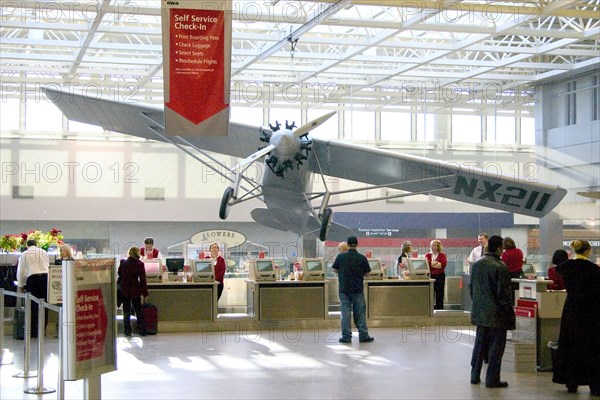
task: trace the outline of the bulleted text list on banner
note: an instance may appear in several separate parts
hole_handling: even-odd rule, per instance
[[[163,29],[163,62],[165,89],[165,131],[168,136],[227,136],[229,120],[229,97],[231,54],[231,1],[212,2],[196,1],[163,1],[162,17]]]

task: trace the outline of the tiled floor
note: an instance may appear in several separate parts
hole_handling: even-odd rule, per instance
[[[567,394],[564,388],[551,382],[551,372],[514,373],[503,372],[502,376],[511,386],[506,389],[487,389],[482,385],[470,385],[469,380],[469,362],[473,344],[472,329],[440,326],[423,328],[376,328],[369,331],[377,339],[373,343],[359,344],[356,335],[351,345],[342,345],[337,342],[339,331],[290,330],[265,332],[228,332],[203,335],[199,333],[161,334],[128,340],[118,337],[118,370],[102,375],[101,394],[102,399],[390,399],[589,399],[589,389],[583,386],[577,394]],[[0,368],[0,400],[32,399],[57,399],[57,393],[41,395],[24,393],[24,389],[38,387],[37,378],[13,378],[15,374],[23,371],[23,342],[6,335],[3,361],[15,361]],[[56,340],[48,340],[43,386],[57,388]],[[83,399],[84,393],[82,381],[65,383],[65,399]],[[32,371],[37,369],[35,355],[31,362]],[[37,342],[32,340],[32,350],[35,354]]]

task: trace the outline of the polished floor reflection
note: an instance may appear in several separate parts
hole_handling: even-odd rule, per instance
[[[361,345],[356,335],[350,345],[338,344],[339,329],[324,330],[296,329],[291,323],[289,329],[256,333],[244,330],[209,334],[190,333],[172,334],[160,333],[155,336],[125,338],[120,335],[118,343],[118,370],[102,376],[102,399],[407,399],[589,399],[589,388],[580,388],[579,394],[568,394],[564,388],[551,382],[551,372],[514,373],[503,372],[501,377],[511,385],[505,389],[486,389],[484,385],[470,385],[469,380],[469,364],[473,343],[473,330],[469,327],[377,328],[369,330],[376,342]],[[24,389],[37,386],[37,378],[14,378],[15,374],[23,371],[23,342],[6,335],[3,362],[14,362],[0,367],[0,398],[4,400],[31,399],[57,399],[57,393],[40,395],[24,393]],[[49,339],[45,351],[44,387],[56,388],[57,380],[56,340]],[[83,399],[84,393],[82,381],[65,383],[65,399]],[[32,355],[31,370],[37,370],[37,360]],[[33,354],[38,343],[32,339]]]

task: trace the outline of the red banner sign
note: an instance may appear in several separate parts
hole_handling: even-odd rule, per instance
[[[227,108],[225,97],[225,12],[221,11],[198,9],[170,9],[169,24],[170,28],[169,81],[169,101],[166,105],[172,110],[195,124],[199,124]]]

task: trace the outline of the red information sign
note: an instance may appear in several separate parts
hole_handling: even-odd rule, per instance
[[[224,66],[225,30],[225,12],[221,11],[198,9],[171,9],[169,19],[170,26],[169,83],[169,102],[166,104],[169,108],[195,124],[199,124],[225,109],[229,106],[225,101],[225,70]]]
[[[94,289],[92,290],[82,290],[77,292],[76,299],[76,327],[76,361],[84,361],[103,356],[108,323],[107,316],[101,289]]]

